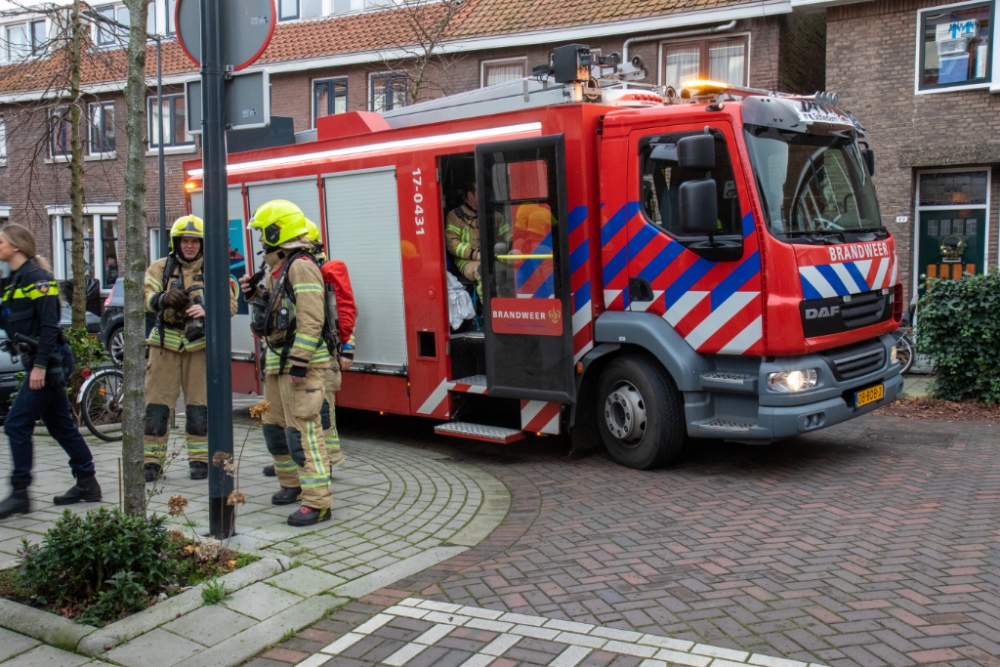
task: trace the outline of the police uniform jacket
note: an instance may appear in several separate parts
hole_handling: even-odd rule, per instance
[[[37,348],[32,355],[22,355],[22,361],[27,371],[32,366],[43,369],[48,368],[50,359],[63,363],[63,350],[64,344],[60,325],[61,311],[58,285],[49,272],[30,260],[11,273],[4,290],[0,310],[0,324],[12,339],[16,333],[24,334],[39,342]]]

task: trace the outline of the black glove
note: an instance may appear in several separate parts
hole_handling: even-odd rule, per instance
[[[170,289],[163,294],[160,300],[161,307],[166,308],[170,308],[179,313],[183,313],[189,306],[191,302],[190,296],[185,291],[178,289]]]

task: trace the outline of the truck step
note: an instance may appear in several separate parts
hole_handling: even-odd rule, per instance
[[[524,439],[526,435],[521,431],[509,428],[462,422],[452,422],[436,426],[434,430],[438,434],[496,443],[504,444]]]
[[[757,393],[757,376],[753,375],[730,372],[715,371],[701,375],[701,382],[702,388],[710,390],[725,392],[746,393]]]
[[[750,432],[757,424],[754,422],[744,422],[733,420],[721,419],[717,418],[710,421],[696,424],[700,429],[704,430],[733,433],[738,432]]]
[[[453,385],[449,390],[453,392],[466,393],[487,394],[487,377],[484,375],[477,375],[451,381]]]

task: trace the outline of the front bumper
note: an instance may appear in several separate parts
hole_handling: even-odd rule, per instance
[[[689,436],[759,442],[774,441],[847,421],[895,401],[902,393],[903,381],[898,364],[891,364],[890,351],[895,342],[891,336],[885,335],[854,346],[791,358],[751,359],[719,357],[715,360],[717,371],[702,376],[702,392],[685,392],[685,405]],[[767,376],[773,372],[808,368],[817,368],[818,382],[815,388],[796,394],[773,392],[767,388]],[[883,399],[859,408],[854,408],[853,393],[879,384],[885,386]],[[850,365],[855,358],[883,352],[882,362],[868,364],[860,374],[844,373],[844,364]]]

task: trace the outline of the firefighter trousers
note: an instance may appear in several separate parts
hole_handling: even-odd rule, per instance
[[[321,422],[324,433],[324,439],[328,460],[329,469],[344,465],[346,458],[341,451],[339,436],[336,423],[335,404],[336,393],[340,390],[342,374],[339,367],[333,366],[338,362],[335,360],[331,362],[331,368],[327,370],[324,386],[324,401],[321,411]]]
[[[270,404],[262,419],[265,441],[275,463],[275,471],[280,485],[285,488],[301,488],[301,505],[318,510],[329,509],[332,504],[328,459],[324,443],[320,414],[324,400],[325,368],[309,368],[303,382],[293,387],[288,374],[274,374],[265,376],[264,398]]]
[[[182,387],[185,400],[187,453],[189,461],[208,462],[207,407],[205,349],[179,352],[157,347],[150,347],[145,379],[146,411],[144,450],[144,463],[156,463],[162,465],[167,452],[171,409],[175,407]]]

